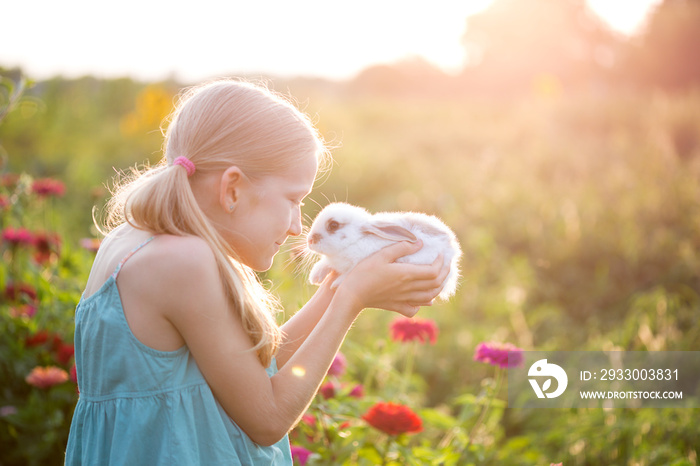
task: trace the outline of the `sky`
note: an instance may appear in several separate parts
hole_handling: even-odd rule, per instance
[[[219,76],[252,75],[321,77],[331,79],[348,79],[370,65],[395,62],[407,58],[420,56],[447,72],[455,72],[463,66],[464,54],[460,42],[469,15],[484,9],[493,0],[441,0],[409,2],[405,0],[360,0],[346,1],[324,0],[268,0],[264,1],[202,0],[188,4],[175,0],[36,0],[7,2],[2,8],[3,20],[0,29],[0,67],[20,66],[33,80],[58,75],[73,77],[89,74],[100,77],[131,77],[144,80],[157,80],[172,77],[185,82],[195,82]],[[646,13],[660,0],[588,0],[590,6],[615,29],[630,35],[641,25]]]

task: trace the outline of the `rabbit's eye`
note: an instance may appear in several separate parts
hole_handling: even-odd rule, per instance
[[[328,232],[332,233],[336,231],[340,228],[340,223],[334,220],[330,220],[327,224],[327,228]]]

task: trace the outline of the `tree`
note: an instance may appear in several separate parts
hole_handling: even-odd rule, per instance
[[[675,91],[688,89],[700,85],[700,0],[665,0],[653,11],[644,29],[631,48],[629,60],[626,64],[624,72],[633,80],[643,85]]]

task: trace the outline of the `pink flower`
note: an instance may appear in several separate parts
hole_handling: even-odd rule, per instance
[[[338,352],[330,366],[328,371],[328,375],[335,376],[341,376],[345,371],[347,363],[345,356],[340,352]]]
[[[519,366],[522,362],[522,352],[523,350],[509,343],[491,342],[483,342],[478,345],[474,356],[474,360],[505,368]],[[510,362],[509,360],[510,353]]]
[[[20,245],[29,246],[34,246],[34,237],[32,233],[28,230],[24,228],[16,228],[8,227],[3,230],[2,235],[2,240],[14,246]]]
[[[36,313],[36,306],[29,304],[23,304],[17,307],[9,307],[9,313],[10,317],[15,318],[20,318],[24,317],[29,318],[33,317]]]
[[[436,323],[430,319],[410,318],[401,317],[394,320],[390,325],[391,337],[395,341],[407,342],[417,340],[423,343],[430,340],[431,344],[435,344],[438,333],[438,329]]]
[[[6,173],[1,175],[0,176],[0,187],[4,187],[11,190],[15,188],[19,181],[20,176],[15,173]]]
[[[291,450],[293,461],[297,462],[302,466],[306,465],[308,459],[312,452],[300,446],[292,445]]]
[[[0,407],[0,418],[9,416],[14,415],[18,413],[18,409],[14,406],[10,405],[8,405]]]
[[[31,187],[31,191],[41,197],[56,196],[63,196],[65,193],[65,186],[61,181],[49,178],[42,179],[38,179],[34,181]]]
[[[25,381],[29,384],[38,388],[46,389],[58,384],[68,381],[69,377],[68,373],[64,370],[54,366],[43,367],[37,366],[26,376]]]

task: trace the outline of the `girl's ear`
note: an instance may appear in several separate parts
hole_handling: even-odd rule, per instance
[[[385,239],[393,241],[405,241],[416,242],[418,239],[412,232],[398,225],[384,222],[372,222],[361,228],[361,231],[365,234],[372,234]]]
[[[219,196],[219,200],[222,207],[228,212],[232,212],[240,199],[242,193],[249,183],[250,182],[238,166],[231,166],[223,172],[220,179]]]

